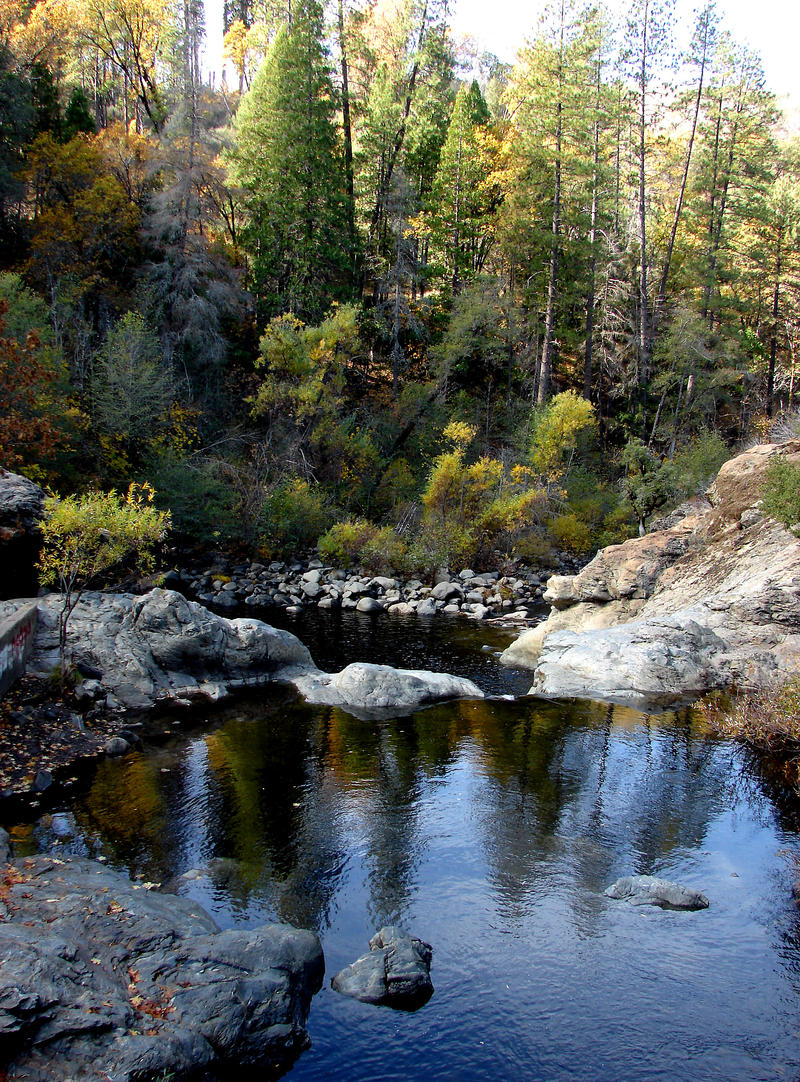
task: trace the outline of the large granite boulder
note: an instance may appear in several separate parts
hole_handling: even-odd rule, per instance
[[[536,675],[537,686],[551,688],[557,685],[560,696],[587,697],[587,688],[591,688],[591,697],[605,701],[640,702],[651,706],[668,705],[677,699],[699,696],[718,680],[717,663],[725,651],[725,644],[714,632],[690,619],[664,618],[598,630],[566,631],[550,634],[540,655]]]
[[[172,699],[221,698],[231,686],[262,682],[315,666],[308,650],[294,635],[252,619],[226,619],[171,590],[155,589],[142,596],[86,592],[77,605],[68,623],[68,649],[74,663],[86,671],[97,671],[104,687],[126,708],[147,709],[159,701]],[[62,604],[60,595],[52,594],[40,599],[38,627],[32,665],[41,673],[49,672],[58,662],[58,622]]]
[[[68,625],[68,648],[73,661],[85,672],[96,674],[103,692],[125,708],[146,710],[164,701],[217,700],[240,688],[274,682],[294,684],[311,702],[338,705],[368,717],[396,713],[450,698],[483,698],[483,692],[470,681],[445,674],[364,664],[352,664],[336,675],[318,670],[309,651],[295,635],[250,618],[227,619],[174,591],[155,589],[144,595],[86,593],[75,608]],[[62,605],[61,596],[53,594],[40,599],[36,638],[30,668],[47,675],[59,662],[58,621]],[[0,604],[0,617],[14,604]]]
[[[658,531],[601,550],[591,562],[575,576],[551,576],[542,599],[559,610],[583,602],[602,604],[615,601],[647,598],[651,595],[662,572],[686,553],[692,543],[693,532],[697,525],[698,517],[683,519],[674,529]]]
[[[800,440],[783,444],[757,446],[724,464],[704,503],[697,502],[670,527],[601,551],[577,576],[551,578],[545,596],[554,606],[547,621],[522,635],[502,656],[503,663],[534,670],[532,694],[581,696],[645,707],[688,699],[709,690],[732,685],[766,687],[800,669],[800,541],[760,510],[765,470],[776,454],[800,465]]]
[[[149,891],[94,861],[38,857],[10,862],[4,869],[4,889],[0,898],[0,1060],[11,1077],[31,1082],[71,1082],[75,1079],[122,1082],[197,1078],[205,1069],[288,1066],[309,1043],[305,1027],[311,998],[321,986],[324,969],[322,949],[315,933],[279,925],[220,931],[208,914],[192,901]]]
[[[40,541],[37,526],[44,513],[45,493],[39,486],[19,474],[0,468],[0,598],[18,597],[22,595],[33,596],[38,588],[34,566],[38,556]]]

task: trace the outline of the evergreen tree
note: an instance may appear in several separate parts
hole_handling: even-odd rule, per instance
[[[592,179],[599,174],[587,149],[594,141],[595,78],[588,60],[597,48],[574,4],[561,0],[549,13],[551,25],[544,23],[536,40],[522,51],[511,80],[505,97],[512,117],[504,138],[502,182],[505,197],[499,223],[503,250],[536,309],[541,345],[537,369],[536,398],[541,405],[549,398],[558,347],[576,346],[578,334],[583,337],[582,317],[577,314],[590,290],[585,287],[591,231]]]
[[[10,260],[20,244],[23,231],[19,217],[15,212],[24,194],[25,188],[22,176],[24,147],[31,141],[34,131],[34,112],[30,82],[17,69],[16,57],[4,43],[0,43],[0,258],[4,263]]]
[[[371,286],[377,303],[386,301],[382,289],[396,259],[396,236],[393,228],[399,195],[404,195],[403,217],[408,221],[419,211],[421,202],[429,195],[448,122],[454,61],[440,0],[402,0],[387,19],[388,9],[376,4],[359,29],[358,55],[354,57],[354,90],[360,89],[361,102],[355,102],[358,121],[354,134],[358,147],[354,162],[357,209],[365,234],[364,284]],[[421,267],[427,262],[423,241],[421,251],[414,252]],[[420,238],[414,237],[414,248],[420,249]]]
[[[332,301],[347,294],[350,254],[347,249],[348,236],[343,162],[334,123],[335,101],[323,39],[322,11],[316,0],[305,0],[294,10],[291,26],[280,29],[236,117],[236,143],[231,155],[232,176],[242,189],[247,221],[244,239],[249,251],[251,278],[264,317],[288,311],[310,320],[318,319]]]
[[[637,280],[638,382],[643,408],[647,406],[648,386],[651,375],[652,345],[652,314],[650,309],[649,276],[652,255],[648,229],[650,193],[649,136],[657,118],[658,98],[662,92],[663,74],[670,48],[672,12],[667,0],[631,0],[626,27],[626,58],[630,74],[635,110],[635,121],[632,126],[632,148],[637,178],[638,255]]]
[[[496,194],[490,178],[493,171],[492,146],[488,131],[489,111],[477,82],[473,81],[470,86],[463,85],[458,91],[441,155],[431,197],[434,243],[444,262],[456,293],[463,281],[482,271],[492,240],[490,216],[496,202]]]
[[[750,218],[756,205],[764,200],[776,154],[773,130],[777,115],[773,96],[765,89],[765,77],[758,57],[749,50],[736,45],[728,35],[723,35],[715,73],[708,86],[703,119],[698,133],[699,141],[698,169],[695,175],[692,196],[695,249],[693,259],[699,275],[699,304],[702,315],[713,326],[722,320],[726,303],[726,283],[736,263],[736,252],[731,246],[738,227]]]

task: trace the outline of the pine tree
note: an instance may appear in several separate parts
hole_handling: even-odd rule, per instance
[[[648,283],[652,255],[648,232],[649,202],[649,136],[654,124],[664,68],[670,48],[672,11],[668,0],[631,0],[627,24],[626,57],[630,71],[636,120],[633,125],[633,155],[636,165],[637,180],[638,256],[637,281],[638,381],[642,404],[646,411],[652,357],[652,319]]]
[[[584,279],[591,237],[592,182],[595,172],[592,153],[585,153],[594,140],[595,79],[587,59],[595,50],[583,19],[571,2],[559,0],[534,42],[522,51],[505,96],[512,119],[507,128],[503,150],[503,187],[505,195],[500,225],[504,252],[534,301],[541,320],[541,350],[536,381],[536,400],[543,404],[548,398],[559,342],[563,345],[579,331],[571,309],[588,295]],[[566,312],[571,326],[561,320]]]
[[[492,240],[489,217],[496,201],[490,178],[492,172],[491,149],[487,128],[490,114],[477,82],[473,81],[470,86],[464,85],[458,91],[441,155],[431,197],[434,242],[443,259],[455,293],[464,281],[482,271]]]
[[[293,12],[292,24],[280,29],[237,114],[235,147],[231,155],[232,175],[242,190],[247,222],[243,236],[249,251],[252,286],[258,298],[262,315],[267,317],[287,311],[308,320],[317,320],[332,301],[347,294],[350,264],[343,162],[334,123],[335,101],[323,39],[322,11],[316,0],[304,0]]]
[[[421,201],[429,195],[447,126],[454,63],[441,0],[402,0],[387,19],[387,8],[376,5],[363,20],[356,54],[353,58],[354,89],[359,95],[356,111],[354,166],[357,210],[365,235],[364,287],[371,285],[376,303],[385,301],[381,288],[395,260],[396,239],[393,227],[399,195],[404,196],[403,216],[407,221],[419,211]],[[425,264],[425,251],[416,253],[419,265]]]
[[[721,321],[725,304],[725,281],[736,265],[736,253],[732,248],[732,241],[740,226],[751,217],[757,205],[763,202],[770,179],[770,165],[776,158],[773,130],[777,114],[773,95],[766,90],[763,70],[757,55],[733,42],[729,35],[723,35],[715,74],[708,86],[703,118],[698,135],[699,140],[698,169],[694,179],[692,205],[696,247],[694,257],[700,272],[699,304],[702,315],[713,326]]]

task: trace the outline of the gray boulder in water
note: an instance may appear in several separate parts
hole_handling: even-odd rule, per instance
[[[620,878],[603,893],[611,898],[628,900],[632,905],[653,905],[668,909],[698,910],[709,907],[708,898],[700,892],[661,878],[645,875],[635,875]]]
[[[367,716],[379,716],[383,713],[391,715],[433,703],[457,698],[480,699],[484,697],[482,691],[467,678],[421,670],[396,669],[390,666],[360,662],[350,664],[338,673],[329,674],[316,670],[292,677],[292,682],[311,704],[343,706],[356,713],[362,713]]]
[[[332,980],[334,990],[363,1002],[409,1010],[416,1009],[428,1001],[434,991],[430,976],[432,949],[430,945],[405,933],[397,927],[388,926],[381,929],[370,941],[370,952],[339,972]]]

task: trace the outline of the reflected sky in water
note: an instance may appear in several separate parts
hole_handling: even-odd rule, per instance
[[[326,986],[312,1004],[309,1028],[314,1044],[291,1071],[297,1080],[517,1079],[522,1080],[745,1080],[797,1078],[800,1073],[800,923],[792,892],[798,843],[734,745],[710,737],[687,712],[655,718],[601,704],[493,700],[447,704],[396,720],[368,722],[334,708],[311,708],[279,690],[218,713],[161,748],[104,763],[73,806],[84,845],[146,880],[164,882],[203,903],[224,927],[285,919],[320,932],[329,977],[366,950],[369,937],[384,923],[397,922],[433,944],[434,998],[417,1014],[399,1014],[349,1001]],[[710,909],[692,914],[633,907],[604,897],[603,890],[619,876],[636,872],[666,876],[706,892]]]

